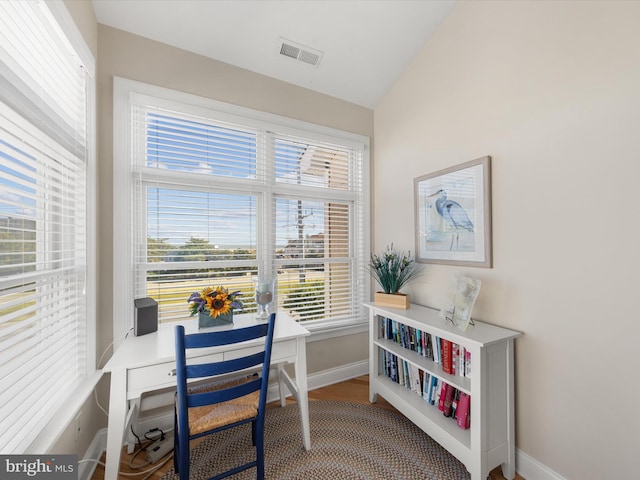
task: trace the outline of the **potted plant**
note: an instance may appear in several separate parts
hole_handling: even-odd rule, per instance
[[[221,285],[215,288],[207,287],[199,292],[193,292],[188,299],[189,307],[192,316],[198,314],[200,328],[222,325],[233,322],[233,309],[242,309],[242,303],[236,298],[242,295],[240,291],[230,292]]]
[[[420,268],[409,255],[400,250],[396,250],[392,244],[387,246],[385,251],[380,255],[372,254],[369,265],[371,274],[384,291],[374,293],[374,301],[376,304],[398,308],[408,309],[410,304],[409,295],[399,293],[399,290],[420,274]]]

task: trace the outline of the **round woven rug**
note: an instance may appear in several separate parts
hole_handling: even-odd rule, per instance
[[[303,447],[298,406],[294,403],[283,408],[275,407],[267,409],[265,424],[265,475],[268,480],[385,480],[394,479],[463,480],[471,478],[463,464],[403,416],[395,412],[363,404],[334,401],[310,401],[311,450],[305,451]],[[254,452],[249,424],[208,436],[193,448],[191,454],[190,480],[205,480],[223,471],[252,460]],[[235,480],[255,480],[255,467],[231,477]],[[161,480],[178,480],[173,468],[163,476]]]

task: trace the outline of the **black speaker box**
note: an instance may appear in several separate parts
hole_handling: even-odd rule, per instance
[[[157,331],[158,327],[158,304],[154,299],[146,297],[148,298],[135,299],[134,304],[135,308],[134,313],[134,336],[140,336]]]

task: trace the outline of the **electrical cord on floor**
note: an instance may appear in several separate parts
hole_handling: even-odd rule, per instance
[[[139,437],[132,431],[138,442],[140,448],[134,452],[129,462],[129,467],[134,470],[146,467],[153,464],[149,461],[144,462],[146,463],[135,465],[133,463],[134,459],[149,446],[153,444],[157,439],[148,438],[148,433],[155,431],[155,429],[149,432],[145,433],[145,438],[147,441],[144,445],[141,443]],[[132,476],[146,474],[149,474],[140,480],[146,480],[151,477],[154,473],[166,464],[173,456],[173,451],[171,451],[155,466],[147,470],[141,471],[143,472],[127,473],[119,472],[120,475]],[[164,434],[161,430],[157,429],[162,433],[160,438],[164,439]]]
[[[164,440],[165,438],[165,433],[162,429],[158,428],[154,428],[154,429],[147,431],[144,435],[145,439],[147,440],[154,441],[159,440],[157,439]],[[156,432],[160,432],[160,437],[158,438],[149,438],[149,434],[154,433],[158,433]]]
[[[131,472],[133,473],[119,471],[117,475],[127,476],[131,476],[131,477],[145,474],[149,474],[139,480],[146,480],[151,477],[154,473],[167,463],[173,456],[173,452],[170,452],[162,461],[162,462],[150,469],[140,472]],[[78,460],[78,464],[82,463],[93,462],[106,467],[105,463],[97,459],[86,459],[82,460]]]
[[[135,438],[138,445],[138,449],[133,454],[129,461],[129,468],[134,470],[146,467],[153,464],[148,461],[146,463],[135,465],[133,463],[134,459],[149,446],[159,439],[165,439],[165,432],[158,428],[147,431],[144,436],[147,441],[144,446],[139,437],[135,432],[131,425],[131,431]],[[171,451],[161,459],[160,463],[146,470],[138,472],[123,472],[119,471],[117,475],[129,476],[131,477],[148,474],[140,480],[148,480],[153,474],[167,463],[173,456],[173,451]],[[94,462],[103,466],[106,467],[105,463],[96,459],[79,460],[78,463]],[[156,438],[149,438],[149,434],[159,432],[160,432],[160,436]],[[172,431],[173,429],[168,430]]]
[[[152,462],[147,460],[146,463],[135,465],[133,463],[135,459],[141,452],[146,451],[149,446],[159,439],[163,440],[165,437],[164,433],[161,429],[157,428],[147,431],[144,435],[146,442],[143,446],[139,436],[135,432],[132,425],[131,428],[131,433],[135,436],[137,443],[139,447],[133,454],[129,461],[129,467],[134,470],[145,467],[152,464]],[[156,438],[150,438],[148,434],[160,432],[160,437]]]

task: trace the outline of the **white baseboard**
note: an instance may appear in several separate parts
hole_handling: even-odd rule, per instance
[[[78,480],[91,480],[92,476],[103,453],[106,449],[107,439],[107,429],[102,429],[97,432],[87,450],[84,457],[83,462],[79,464],[78,471]]]
[[[313,390],[368,374],[368,360],[361,361],[308,375],[308,389]],[[519,449],[516,449],[516,469],[519,475],[528,480],[567,480]],[[90,480],[96,466],[95,460],[99,460],[102,454],[106,449],[107,429],[100,429],[94,438],[85,455],[84,460],[90,460],[79,467],[79,480]],[[147,417],[139,421],[138,428],[142,433],[153,428],[159,427],[166,431],[173,429],[173,414],[169,413]],[[279,397],[279,392],[277,384],[270,386],[268,393],[268,401],[276,401]]]
[[[518,474],[526,480],[567,480],[532,457],[520,450],[516,448],[516,469]]]
[[[369,374],[368,365],[368,360],[364,360],[335,368],[318,372],[308,376],[308,389],[313,390],[361,376]]]

